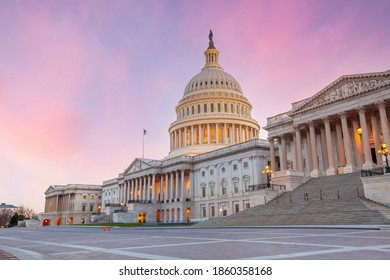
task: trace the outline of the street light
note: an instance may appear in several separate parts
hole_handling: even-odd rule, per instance
[[[270,185],[270,181],[271,173],[274,171],[271,169],[270,168],[268,165],[264,168],[266,169],[262,171],[262,173],[267,175],[267,186],[269,189]]]
[[[378,151],[379,154],[385,156],[386,160],[386,173],[390,173],[390,169],[388,159],[389,150],[388,149],[387,143],[382,143],[381,145],[381,149],[379,150]]]

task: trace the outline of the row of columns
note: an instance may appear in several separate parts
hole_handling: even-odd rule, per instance
[[[338,159],[340,164],[344,166],[344,172],[353,172],[358,167],[369,169],[375,166],[372,157],[369,138],[371,129],[369,127],[366,114],[369,113],[375,149],[377,152],[381,147],[380,131],[377,119],[377,114],[379,110],[380,124],[383,137],[383,142],[390,144],[389,125],[385,101],[376,102],[377,109],[368,111],[365,107],[358,107],[355,112],[341,112],[331,118],[329,117],[324,117],[319,120],[311,121],[304,125],[294,126],[294,133],[293,135],[295,147],[295,160],[294,169],[300,172],[304,172],[302,148],[302,128],[306,127],[306,138],[308,150],[308,159],[312,177],[319,177],[319,166],[317,150],[316,129],[320,128],[320,133],[325,143],[323,148],[324,160],[327,175],[332,175],[336,174],[335,155],[331,126],[331,122],[335,124],[335,132]],[[286,142],[287,134],[280,136],[280,146],[279,150],[280,156],[280,169],[284,170],[288,169],[287,163]],[[274,146],[274,140],[270,138],[271,169],[276,170],[276,164]],[[348,120],[351,114],[358,112],[358,118],[352,119],[350,125],[348,125]],[[352,150],[351,139],[355,144],[355,151]],[[361,133],[361,137],[357,131],[360,123]],[[354,134],[350,135],[350,126]],[[356,155],[354,163],[353,156],[354,151]],[[378,159],[379,163],[381,163],[381,158]]]
[[[186,173],[184,169],[178,170],[159,174],[151,174],[125,180],[122,184],[119,185],[119,201],[125,204],[129,201],[149,201],[153,203],[160,201],[169,202],[183,201],[186,196],[185,184],[187,184],[190,190],[193,175],[192,171],[188,172],[187,182],[186,181]]]
[[[46,198],[45,203],[45,212],[58,212],[69,211],[70,198],[71,194],[68,194],[64,195],[59,195],[48,197]]]
[[[234,144],[244,142],[258,137],[258,130],[250,126],[238,124],[217,123],[209,124],[199,124],[177,129],[171,133],[170,138],[171,142],[170,145],[172,150],[181,147],[189,146],[199,144],[209,144],[213,143],[220,144]]]

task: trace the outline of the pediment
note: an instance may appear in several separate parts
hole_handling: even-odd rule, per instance
[[[333,103],[367,93],[379,88],[390,85],[390,70],[384,72],[364,74],[342,76],[331,84],[313,96],[296,105],[293,109],[291,115],[295,115],[301,113]]]
[[[149,160],[141,159],[140,158],[136,158],[125,170],[123,175],[128,174],[135,172],[152,167],[153,165]]]

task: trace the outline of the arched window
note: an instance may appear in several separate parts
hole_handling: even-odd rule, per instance
[[[194,115],[194,106],[192,106],[192,115]]]
[[[218,106],[218,112],[221,112],[221,104],[219,102],[217,106]]]
[[[204,104],[204,113],[207,113],[207,104]]]
[[[227,112],[227,104],[225,102],[224,107],[224,112]]]
[[[211,112],[214,112],[214,105],[215,104],[211,103]]]
[[[230,113],[234,113],[234,108],[233,104],[231,104],[231,108]]]
[[[189,116],[189,106],[188,108],[187,106],[186,111],[187,116]]]
[[[200,110],[200,104],[198,104],[197,109],[197,113],[200,114],[201,113]]]

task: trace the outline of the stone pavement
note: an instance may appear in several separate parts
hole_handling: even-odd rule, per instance
[[[189,260],[231,260],[235,259],[254,260],[292,259],[303,260],[340,260],[390,260],[390,228],[375,226],[334,226],[280,227],[209,227],[205,228],[195,227],[159,227],[113,228],[109,231],[105,231],[100,227],[82,227],[62,226],[57,227],[23,228],[0,229],[0,249],[9,253],[22,260],[34,259],[55,260],[63,260],[68,259],[81,260],[85,259],[94,260],[102,259],[107,260],[148,260]]]

